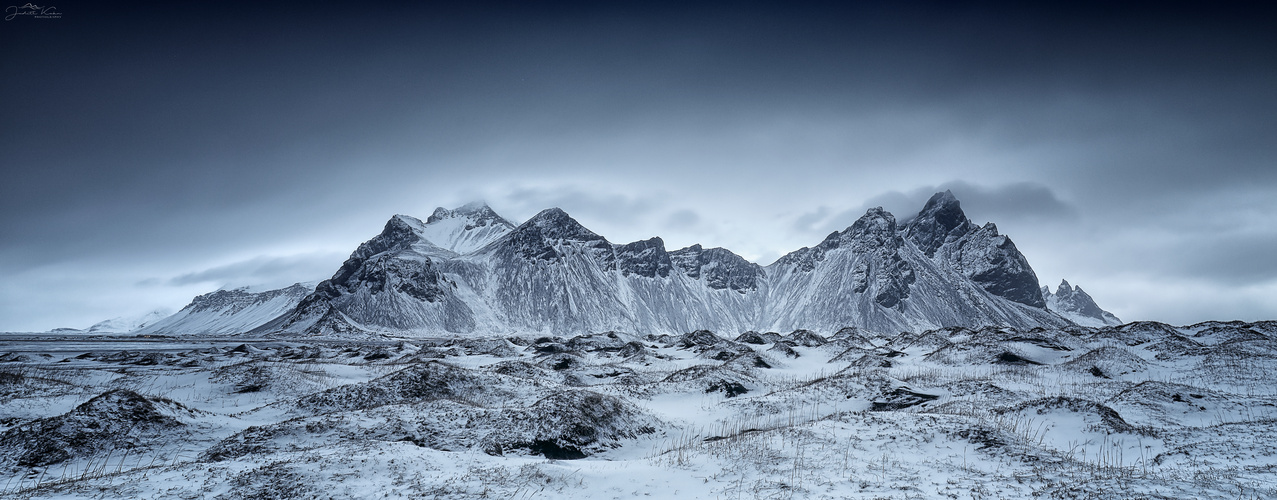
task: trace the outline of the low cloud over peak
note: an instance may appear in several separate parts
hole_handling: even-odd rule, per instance
[[[172,286],[181,286],[203,284],[215,284],[220,287],[259,286],[274,288],[285,286],[298,282],[326,279],[336,270],[346,256],[342,254],[326,253],[314,253],[284,256],[260,256],[184,274],[167,279],[163,283]]]
[[[936,185],[916,188],[906,191],[889,191],[872,197],[858,206],[835,213],[825,205],[795,217],[794,230],[816,234],[825,234],[847,228],[870,208],[881,206],[901,221],[912,219],[931,196],[938,192],[951,191],[961,204],[963,210],[972,221],[977,223],[1025,220],[1046,220],[1059,221],[1068,220],[1077,216],[1076,209],[1061,199],[1049,188],[1041,184],[1025,182],[987,186],[955,180]]]

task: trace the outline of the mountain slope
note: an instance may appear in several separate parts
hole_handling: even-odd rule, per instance
[[[295,308],[302,299],[311,293],[311,287],[301,284],[295,284],[285,288],[255,293],[245,288],[229,290],[220,290],[195,297],[191,303],[172,315],[134,331],[138,334],[234,334],[248,331]]]
[[[931,259],[908,238],[910,227],[899,228],[894,217],[880,208],[871,209],[848,229],[831,235],[817,247],[797,251],[785,256],[767,268],[771,284],[766,317],[771,321],[762,328],[784,331],[795,328],[809,328],[833,332],[846,325],[881,332],[918,331],[945,326],[1007,325],[1020,327],[1037,326],[1060,326],[1068,323],[1048,311],[1001,298],[986,285],[945,264],[952,262],[944,258]],[[1002,252],[1001,241],[981,237],[968,239],[965,233],[957,239],[964,244],[968,254],[987,255]],[[976,276],[993,276],[998,268],[986,265]],[[950,242],[936,247],[948,250]]]
[[[724,250],[698,254],[696,249],[684,249],[675,254],[667,252],[660,237],[617,246],[585,228],[561,210],[552,208],[535,216],[508,237],[478,252],[472,259],[486,270],[481,289],[490,292],[488,304],[503,318],[503,323],[534,330],[559,331],[594,331],[611,330],[676,332],[708,327],[734,329],[744,326],[745,305],[753,298],[739,289],[707,287],[702,278],[717,282],[715,271],[689,276],[688,268],[703,269],[740,265],[744,260]],[[681,265],[673,265],[676,257]]]

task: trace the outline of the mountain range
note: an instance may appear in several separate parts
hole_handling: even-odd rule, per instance
[[[331,277],[312,289],[301,285],[256,294],[243,290],[222,290],[201,296],[174,315],[141,329],[141,333],[304,335],[342,336],[384,333],[409,335],[603,332],[680,333],[703,329],[721,332],[810,330],[832,332],[848,326],[876,332],[919,331],[950,326],[1062,327],[1119,324],[1118,318],[1099,308],[1087,294],[1065,282],[1053,293],[1040,285],[1026,258],[991,222],[980,227],[969,220],[950,191],[934,194],[918,214],[903,223],[881,208],[870,209],[850,227],[831,234],[818,244],[791,252],[766,267],[755,264],[726,249],[695,245],[670,251],[659,237],[614,245],[557,208],[546,209],[520,225],[512,224],[481,202],[435,212],[425,220],[395,214],[378,235],[360,245]]]

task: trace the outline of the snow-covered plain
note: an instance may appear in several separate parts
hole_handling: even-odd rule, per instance
[[[296,339],[0,336],[0,498],[1277,498],[1277,493],[1277,322],[1209,323],[1180,327],[1144,322],[1115,327],[1058,329],[954,328],[886,336],[847,329],[824,336],[809,332],[645,336],[623,333],[576,336],[350,340]]]

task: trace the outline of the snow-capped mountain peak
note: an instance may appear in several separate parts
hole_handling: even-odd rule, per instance
[[[1067,280],[1062,280],[1055,293],[1051,293],[1048,287],[1043,286],[1041,290],[1049,310],[1061,315],[1080,325],[1096,327],[1120,325],[1122,321],[1111,313],[1100,308],[1088,294],[1079,287],[1071,286]]]
[[[473,202],[454,209],[437,208],[424,223],[406,216],[396,216],[408,221],[417,221],[414,225],[417,234],[427,242],[436,247],[457,254],[468,254],[500,238],[514,229],[514,225],[501,217],[483,202]],[[427,248],[422,253],[436,253]]]
[[[931,196],[917,216],[908,223],[905,230],[907,237],[917,245],[921,251],[929,257],[934,257],[937,250],[946,242],[960,238],[975,228],[974,224],[968,219],[962,210],[959,202],[949,190]]]
[[[421,235],[424,225],[419,219],[403,215],[395,215],[388,220],[381,233],[372,239],[362,244],[357,248],[352,257],[359,256],[364,258],[395,249],[407,248],[421,240]]]
[[[535,231],[547,239],[558,239],[583,241],[604,239],[602,237],[586,228],[560,208],[549,208],[538,213],[517,229],[521,231]]]
[[[861,245],[883,245],[898,246],[897,235],[897,222],[895,216],[880,207],[875,207],[867,210],[865,214],[840,234],[842,242],[854,242]]]
[[[474,201],[451,210],[441,207],[437,207],[425,223],[430,224],[446,219],[455,218],[465,218],[475,226],[484,226],[492,224],[501,224],[513,227],[510,223],[493,211],[484,201]]]

